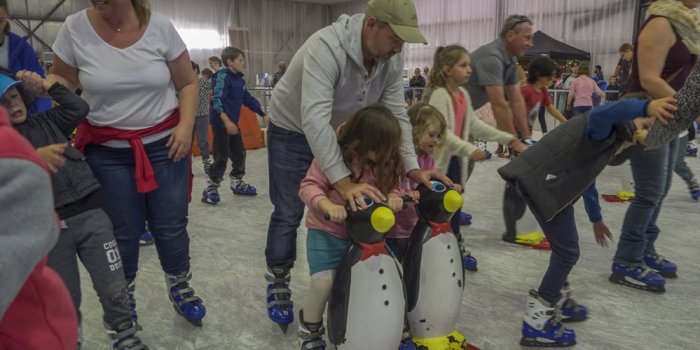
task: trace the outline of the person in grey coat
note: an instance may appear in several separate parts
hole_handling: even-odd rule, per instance
[[[524,319],[521,346],[543,346],[542,338],[547,338],[548,344],[555,343],[559,346],[575,345],[575,333],[559,323],[560,319],[571,321],[580,321],[587,318],[587,308],[578,304],[571,298],[567,282],[568,276],[579,256],[578,234],[575,222],[573,204],[593,182],[617,152],[624,147],[644,140],[645,131],[656,119],[644,117],[648,115],[660,119],[671,118],[675,108],[672,97],[651,101],[632,99],[604,105],[593,110],[588,117],[574,118],[554,129],[526,151],[498,170],[499,174],[510,184],[516,188],[531,210],[551,245],[552,253],[548,268],[537,291],[531,289],[528,301],[528,310]],[[594,230],[598,244],[605,246],[611,237]],[[561,318],[555,315],[561,311]],[[549,315],[543,320],[541,315]]]

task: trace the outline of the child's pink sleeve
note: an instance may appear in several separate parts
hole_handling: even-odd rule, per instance
[[[320,168],[316,160],[314,160],[311,165],[306,175],[300,184],[299,196],[306,205],[310,208],[317,209],[319,201],[327,197],[327,193],[331,190],[332,186],[326,176]]]

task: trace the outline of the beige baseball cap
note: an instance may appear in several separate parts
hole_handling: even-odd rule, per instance
[[[374,17],[378,20],[388,23],[391,28],[399,38],[408,43],[420,43],[427,44],[427,41],[418,28],[417,16],[415,6],[411,0],[369,0],[366,12],[366,16],[370,16]]]

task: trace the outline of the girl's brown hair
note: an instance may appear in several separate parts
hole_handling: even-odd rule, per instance
[[[139,21],[140,27],[147,25],[150,19],[151,13],[151,9],[149,0],[131,0],[132,5],[136,13],[136,15]]]
[[[447,89],[451,93],[447,78],[444,72],[445,68],[449,68],[457,64],[464,54],[470,54],[462,45],[449,45],[443,47],[441,46],[436,49],[432,68],[429,73],[429,83],[428,88],[439,87]],[[428,96],[430,94],[424,94],[424,96]]]
[[[348,167],[352,169],[352,160],[356,159],[360,167],[360,173],[353,176],[353,181],[361,179],[367,170],[374,171],[378,179],[378,188],[382,193],[387,194],[400,183],[400,178],[403,167],[400,149],[401,145],[401,129],[397,120],[388,108],[381,106],[369,106],[358,111],[339,131],[338,141],[345,162]],[[374,160],[368,159],[368,155],[371,151],[376,155]]]
[[[433,106],[425,102],[418,102],[410,107],[407,112],[412,126],[412,133],[414,145],[417,147],[422,134],[426,132],[427,128],[431,126],[437,126],[439,131],[438,138],[438,145],[442,143],[446,136],[447,125],[444,116]]]

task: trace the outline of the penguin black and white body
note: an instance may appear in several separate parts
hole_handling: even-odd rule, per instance
[[[457,240],[450,228],[450,217],[462,206],[463,200],[461,194],[448,188],[441,182],[433,181],[430,189],[419,185],[420,201],[417,207],[419,221],[412,234],[404,263],[404,275],[407,292],[407,304],[408,320],[414,342],[429,349],[447,349],[444,344],[457,342],[465,346],[466,340],[455,328],[459,315],[465,283],[462,257]]]
[[[405,291],[398,262],[388,253],[384,241],[384,234],[393,226],[395,218],[390,209],[382,204],[373,203],[369,200],[367,210],[349,211],[346,221],[347,232],[351,239],[351,243],[346,250],[335,276],[328,304],[328,335],[330,342],[340,349],[359,349],[396,350],[401,340],[404,325],[405,305]]]

